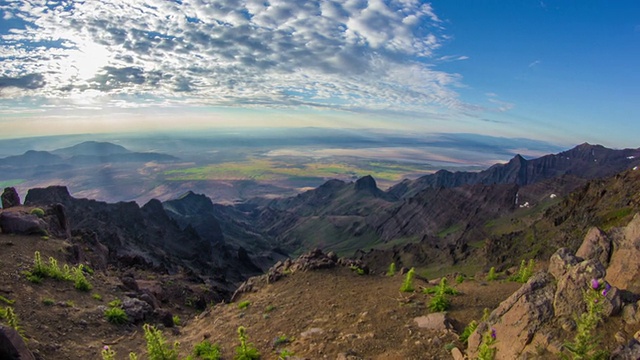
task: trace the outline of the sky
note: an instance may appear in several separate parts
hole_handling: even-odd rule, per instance
[[[463,133],[544,140],[556,144],[574,145],[585,141],[612,147],[640,147],[640,2],[635,0],[531,1],[470,0],[466,1],[366,0],[321,1],[245,0],[115,0],[87,1],[0,0],[0,138],[76,133],[136,131],[163,131],[222,127],[301,127],[362,128],[415,133]]]

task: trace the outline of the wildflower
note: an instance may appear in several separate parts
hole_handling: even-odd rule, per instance
[[[492,339],[494,339],[495,341],[496,337],[496,331],[493,327],[491,330],[491,335]]]
[[[103,348],[103,350],[108,351],[109,350],[109,346],[105,345]]]
[[[605,286],[605,287],[602,291],[602,295],[605,296],[606,296],[609,291],[611,288],[610,284],[606,283]]]
[[[597,279],[592,279],[591,282],[591,287],[595,290],[597,290],[600,286],[599,280]]]

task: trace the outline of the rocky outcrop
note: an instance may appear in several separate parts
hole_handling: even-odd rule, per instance
[[[594,259],[599,261],[605,267],[609,265],[612,249],[612,243],[608,236],[600,229],[596,227],[592,227],[588,232],[583,241],[580,247],[576,252],[576,256],[585,259]]]
[[[490,329],[495,330],[497,341],[495,346],[498,350],[496,359],[515,359],[526,350],[528,345],[532,342],[533,338],[554,315],[553,308],[553,301],[555,290],[552,277],[547,272],[540,272],[534,276],[517,291],[499,305],[491,314],[487,322],[480,324],[477,329],[468,340],[468,350],[469,358],[474,358],[482,340],[482,334]]]
[[[20,198],[15,188],[11,187],[6,187],[0,197],[2,205],[2,208],[6,209],[20,205]]]
[[[3,233],[10,234],[16,234],[29,235],[33,234],[42,235],[47,235],[47,224],[41,219],[34,215],[21,212],[9,212],[5,211],[5,212],[0,213],[0,229]]]
[[[0,359],[13,360],[36,360],[32,352],[28,349],[23,339],[17,331],[12,328],[0,325]]]
[[[583,301],[583,292],[589,288],[591,279],[602,279],[605,275],[605,268],[597,260],[585,260],[571,267],[564,276],[557,278],[557,289],[554,299],[553,304],[555,315],[559,317],[564,316],[571,317],[574,313],[584,311],[586,308]]]
[[[607,275],[606,280],[613,286],[635,293],[640,293],[640,283],[638,280],[640,277],[640,251],[640,214],[636,214],[630,223],[626,226],[620,239],[618,239],[615,249],[611,257],[611,263],[607,270]]]

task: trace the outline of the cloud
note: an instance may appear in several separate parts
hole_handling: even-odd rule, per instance
[[[541,63],[541,61],[540,60],[536,60],[532,62],[527,66],[530,68],[531,68],[535,67]]]
[[[462,83],[459,75],[434,69],[434,62],[465,60],[466,56],[435,56],[444,38],[441,22],[430,5],[418,0],[361,0],[309,2],[286,0],[238,0],[216,1],[206,0],[152,1],[148,0],[58,1],[15,0],[0,6],[5,18],[19,19],[18,26],[0,35],[0,79],[21,91],[10,95],[48,99],[65,99],[94,94],[111,97],[118,106],[133,106],[142,98],[159,104],[178,103],[198,105],[291,107],[300,105],[351,111],[393,110],[401,107],[412,113],[437,113],[440,108],[465,109],[455,89]]]

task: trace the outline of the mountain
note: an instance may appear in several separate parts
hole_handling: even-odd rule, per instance
[[[62,163],[64,162],[63,158],[57,155],[44,151],[38,151],[30,150],[21,155],[11,156],[4,158],[0,159],[0,166],[23,167],[46,166]]]
[[[405,180],[389,189],[387,193],[400,198],[408,198],[426,188],[444,187],[449,188],[464,185],[482,184],[486,185],[510,183],[521,185],[526,185],[564,175],[571,175],[585,179],[592,179],[610,176],[640,164],[640,149],[625,149],[621,150],[609,149],[599,145],[592,145],[585,143],[566,151],[529,160],[517,155],[505,164],[498,164],[479,172],[451,172],[444,170],[412,180]]]
[[[86,141],[72,146],[70,147],[62,148],[52,151],[52,153],[58,155],[66,157],[81,156],[79,155],[88,156],[103,156],[119,154],[130,154],[132,152],[122,146],[107,142]]]

